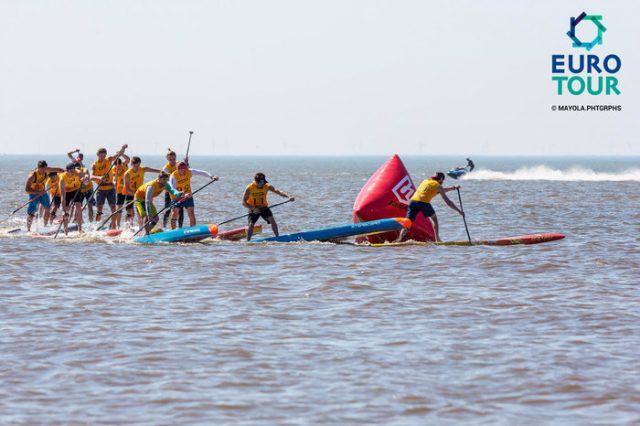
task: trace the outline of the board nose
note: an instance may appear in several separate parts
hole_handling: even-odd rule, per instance
[[[412,224],[411,220],[407,218],[393,218],[404,228],[410,228]]]
[[[217,236],[218,232],[218,228],[217,225],[213,224],[208,224],[208,227],[209,231],[213,237]]]

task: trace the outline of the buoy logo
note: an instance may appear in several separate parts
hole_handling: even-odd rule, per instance
[[[415,191],[415,187],[409,175],[407,175],[402,179],[392,188],[392,192],[400,203],[408,205],[411,197]]]
[[[608,30],[600,21],[602,20],[602,15],[587,15],[585,11],[576,17],[570,17],[570,28],[567,34],[573,41],[573,47],[584,48],[589,51],[597,45],[601,45],[603,40],[601,35]],[[590,22],[597,27],[597,35],[591,42],[585,42],[579,39],[576,33],[576,27],[582,22]]]

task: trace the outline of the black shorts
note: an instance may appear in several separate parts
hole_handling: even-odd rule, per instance
[[[431,204],[413,200],[411,200],[409,204],[406,217],[410,219],[413,223],[420,211],[426,217],[430,217],[436,214]]]
[[[105,200],[110,207],[116,203],[116,198],[115,189],[111,188],[112,189],[99,189],[96,191],[97,205],[101,206],[105,205]]]
[[[124,205],[133,201],[134,197],[130,195],[126,195],[118,193],[116,197],[116,203],[119,207],[120,206]],[[133,208],[133,205],[127,207],[127,209]]]
[[[61,204],[61,197],[59,196],[54,196],[51,203],[52,207],[57,208],[59,208]]]
[[[270,220],[273,216],[272,212],[271,211],[268,207],[264,207],[266,208],[261,209],[260,213],[250,213],[248,217],[248,222],[251,226],[251,224],[255,224],[260,217],[262,217],[266,222],[270,224],[272,220]]]
[[[79,195],[78,191],[80,190],[75,190],[77,191],[66,192],[65,197],[65,207],[68,207],[72,202],[75,198],[75,203],[82,203],[83,197],[81,193]]]
[[[87,204],[96,205],[96,203],[95,199],[93,195],[93,190],[88,190],[90,191],[81,192],[79,196],[78,197],[78,201],[80,202],[84,202],[84,200],[89,200]]]

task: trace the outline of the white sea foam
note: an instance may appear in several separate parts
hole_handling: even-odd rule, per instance
[[[463,179],[468,180],[536,180],[559,181],[640,181],[640,169],[636,168],[613,173],[609,172],[597,172],[590,169],[579,167],[572,167],[565,170],[555,169],[542,165],[528,167],[523,167],[511,172],[504,172],[487,169],[476,169],[475,171],[464,176]]]

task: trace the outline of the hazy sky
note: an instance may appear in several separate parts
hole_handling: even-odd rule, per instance
[[[99,145],[114,151],[121,143],[130,143],[132,153],[163,153],[168,146],[184,152],[189,130],[195,130],[191,150],[193,154],[461,154],[598,154],[639,155],[640,53],[639,1],[437,1],[182,1],[0,0],[0,153],[57,153],[77,147],[92,154]],[[569,17],[584,12],[603,15],[604,43],[590,52],[602,56],[615,52],[623,61],[619,75],[621,96],[558,96],[551,75],[551,53],[578,54],[587,52],[573,48],[568,37]],[[550,106],[560,104],[622,104],[622,112],[552,112]]]

